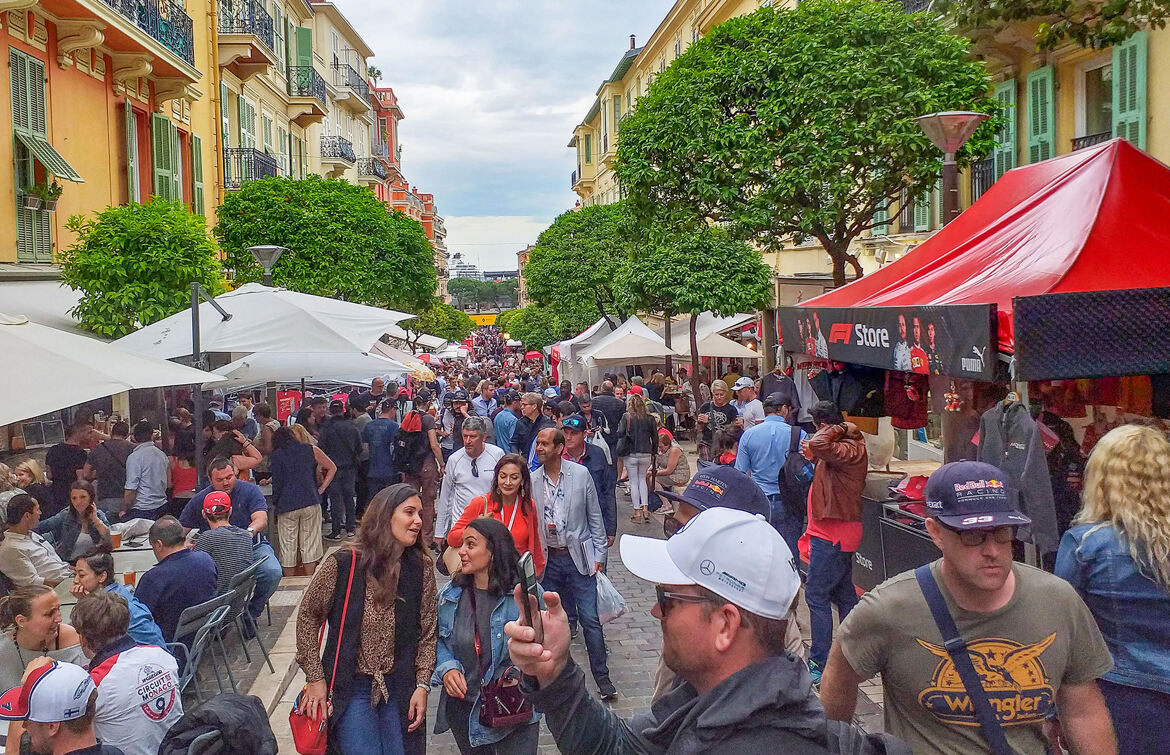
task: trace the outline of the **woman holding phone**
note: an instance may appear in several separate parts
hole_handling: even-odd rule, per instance
[[[85,481],[77,481],[71,484],[69,495],[70,505],[51,517],[42,521],[35,527],[35,531],[51,542],[62,560],[72,563],[82,556],[95,551],[112,551],[108,519],[96,506],[96,493],[92,483]]]
[[[506,622],[520,619],[520,611],[512,595],[513,588],[520,582],[519,556],[511,534],[503,523],[495,519],[480,517],[470,521],[463,531],[459,553],[462,569],[439,595],[438,606],[439,621],[436,669],[431,681],[432,686],[442,686],[435,731],[436,735],[450,729],[462,754],[523,755],[536,752],[539,735],[539,714],[533,712],[527,721],[509,726],[487,726],[481,718],[484,684],[500,681],[512,669],[503,628]]]
[[[531,477],[525,458],[517,454],[505,454],[496,465],[492,487],[488,495],[474,498],[469,502],[459,520],[453,525],[446,538],[449,546],[456,548],[461,547],[464,530],[477,517],[488,517],[503,523],[512,535],[516,549],[520,552],[528,552],[532,554],[537,575],[542,575],[545,567],[545,555],[540,538],[540,528],[531,492]]]

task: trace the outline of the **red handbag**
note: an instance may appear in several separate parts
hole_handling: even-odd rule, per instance
[[[335,659],[329,687],[329,695],[326,714],[317,722],[302,711],[301,703],[307,687],[302,688],[289,715],[290,726],[296,750],[301,755],[325,755],[327,748],[328,719],[332,712],[331,696],[337,671],[342,638],[357,558],[356,553],[351,556],[351,566],[348,578],[341,620],[335,652]],[[319,640],[323,639],[325,628],[323,623]]]

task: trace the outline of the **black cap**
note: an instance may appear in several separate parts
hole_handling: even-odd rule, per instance
[[[759,487],[749,476],[730,466],[718,465],[701,469],[692,479],[681,495],[666,491],[657,491],[660,496],[674,501],[686,503],[700,510],[718,507],[730,508],[768,517],[770,513],[769,502]]]
[[[925,489],[925,507],[928,515],[935,516],[945,525],[954,529],[983,529],[1010,525],[1023,526],[1031,524],[1031,519],[1017,508],[1018,495],[1013,482],[998,468],[985,462],[961,461],[943,465],[930,476]]]
[[[432,395],[429,389],[424,388],[418,390],[415,394],[414,401],[417,403],[429,403],[432,399]]]
[[[520,400],[521,396],[516,390],[510,389],[505,392],[504,397],[504,403],[512,403]]]
[[[561,423],[561,428],[583,433],[588,431],[588,424],[585,418],[579,414],[573,414],[563,419]]]
[[[791,400],[784,394],[779,392],[775,392],[766,396],[762,403],[765,410],[772,409],[777,409],[785,406],[792,407]]]
[[[329,413],[340,412],[345,412],[345,403],[340,400],[336,399],[329,402]]]
[[[451,402],[468,402],[468,395],[466,391],[461,389],[456,390],[451,392]]]

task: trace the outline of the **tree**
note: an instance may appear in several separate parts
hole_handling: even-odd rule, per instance
[[[632,223],[624,202],[608,205],[596,205],[569,211],[559,216],[537,239],[524,270],[529,296],[535,303],[558,310],[567,307],[578,308],[582,301],[595,308],[594,322],[599,315],[609,320],[614,313],[622,320],[626,319],[626,311],[619,305],[613,282],[616,271],[629,258]]]
[[[314,175],[307,179],[271,178],[245,182],[239,190],[229,193],[219,211],[215,233],[238,282],[261,280],[262,271],[247,248],[258,244],[274,244],[288,247],[273,270],[273,283],[297,291],[414,312],[425,310],[433,303],[437,282],[432,248],[420,223],[398,212],[392,212],[368,189],[340,180],[327,180]]]
[[[726,316],[759,310],[767,306],[772,292],[772,270],[763,261],[760,253],[745,243],[735,240],[723,228],[706,227],[696,231],[677,235],[650,246],[636,257],[623,274],[619,284],[631,300],[648,309],[662,308],[662,302],[670,302],[674,312],[691,315],[689,334],[691,361],[691,383],[695,398],[699,397],[696,317],[705,312]]]
[[[595,322],[595,312],[588,302],[565,309],[558,309],[534,304],[517,310],[509,310],[505,319],[506,332],[514,339],[521,341],[527,349],[539,349],[578,334]]]
[[[70,287],[83,293],[78,305],[71,311],[83,328],[103,337],[117,338],[189,307],[191,282],[199,283],[213,296],[223,291],[222,270],[204,219],[186,210],[181,204],[154,198],[146,203],[107,208],[91,219],[81,215],[73,215],[65,226],[77,235],[77,241],[61,255],[61,278]]]
[[[428,334],[454,342],[460,342],[467,338],[475,328],[475,324],[467,314],[445,303],[437,303],[407,323],[408,329],[417,334]]]
[[[461,309],[467,309],[474,307],[478,312],[482,285],[480,281],[468,278],[454,278],[448,281],[447,290],[455,305]]]
[[[374,66],[368,66],[367,73],[369,79],[377,86],[378,82],[382,79],[383,75],[380,69]]]
[[[709,223],[724,224],[735,237],[773,248],[791,237],[816,237],[832,259],[835,284],[844,284],[847,264],[860,276],[860,263],[848,250],[853,239],[875,224],[875,210],[924,197],[938,181],[942,156],[918,127],[914,117],[936,111],[965,109],[998,114],[999,106],[987,97],[990,81],[982,63],[967,58],[968,40],[947,33],[940,21],[921,14],[906,14],[899,3],[864,0],[806,0],[790,10],[767,7],[720,24],[662,72],[622,125],[616,170],[634,214],[643,224],[655,222],[674,229]],[[958,156],[962,165],[990,150],[999,119],[984,124]]]
[[[950,0],[939,5],[938,10],[950,18],[961,28],[976,29],[1042,18],[1034,33],[1039,49],[1050,50],[1068,40],[1083,47],[1102,48],[1121,43],[1143,28],[1164,28],[1170,15],[1170,0],[1046,0]]]

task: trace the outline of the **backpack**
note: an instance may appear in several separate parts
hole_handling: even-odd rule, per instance
[[[803,513],[805,512],[815,468],[813,462],[804,458],[800,451],[800,438],[801,428],[794,424],[791,428],[791,437],[788,451],[778,477],[778,484],[782,503],[788,511]]]
[[[393,444],[392,459],[395,471],[408,475],[417,475],[420,471],[430,450],[428,433],[424,432],[420,413],[416,410],[412,410],[404,418]]]

